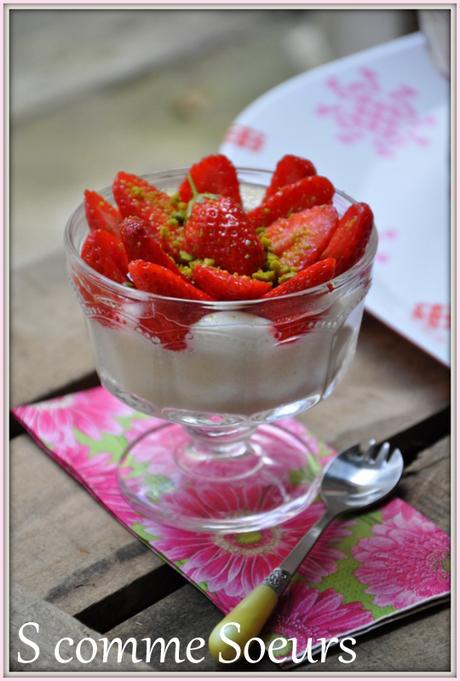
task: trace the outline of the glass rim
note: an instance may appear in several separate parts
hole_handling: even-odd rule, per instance
[[[82,259],[73,241],[71,234],[72,226],[79,215],[84,212],[84,201],[82,201],[72,213],[67,221],[64,233],[64,246],[67,253],[78,262],[79,266],[94,279],[99,281],[117,294],[139,302],[169,301],[175,303],[197,304],[210,309],[230,309],[240,305],[248,306],[274,303],[285,300],[290,300],[325,293],[330,293],[344,287],[358,277],[361,271],[373,262],[377,250],[378,240],[378,234],[374,221],[371,233],[364,253],[358,261],[350,268],[341,274],[322,284],[296,292],[269,298],[217,301],[196,300],[187,298],[179,298],[157,294],[125,286],[97,272]],[[189,167],[163,170],[138,176],[147,180],[164,176],[181,174],[185,175],[189,171]],[[274,171],[265,169],[236,166],[237,173],[256,173],[271,176]],[[336,194],[353,204],[358,202],[342,190],[334,188]],[[96,191],[103,195],[112,191],[112,184]]]

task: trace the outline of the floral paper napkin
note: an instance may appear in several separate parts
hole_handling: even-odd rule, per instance
[[[123,404],[103,388],[99,387],[43,402],[15,408],[14,414],[42,448],[92,494],[121,523],[193,583],[224,612],[228,612],[274,568],[322,513],[322,504],[318,500],[295,518],[279,526],[255,532],[223,535],[196,533],[157,524],[136,513],[121,496],[116,479],[117,465],[128,442],[151,428],[165,423],[159,419],[145,416]],[[333,522],[323,534],[303,564],[269,624],[268,635],[296,639],[298,655],[310,642],[367,631],[388,619],[448,595],[450,587],[449,562],[450,541],[447,534],[405,502],[396,498],[375,510],[355,518]],[[293,419],[284,419],[283,425],[301,437],[315,454],[327,462],[333,452]],[[281,658],[292,657],[292,648],[277,652]],[[168,449],[175,445],[169,428]]]

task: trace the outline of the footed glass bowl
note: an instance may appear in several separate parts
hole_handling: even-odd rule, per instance
[[[230,532],[252,532],[284,522],[304,509],[316,496],[320,476],[320,465],[304,441],[275,422],[309,409],[331,394],[353,359],[377,244],[375,227],[364,255],[350,270],[327,283],[308,290],[279,298],[241,302],[199,302],[154,295],[117,284],[94,271],[80,257],[81,246],[88,232],[84,209],[80,204],[66,226],[65,243],[70,278],[84,312],[101,382],[109,391],[136,410],[165,419],[165,424],[140,435],[127,449],[119,466],[119,482],[123,495],[135,509],[158,522],[197,531]],[[247,209],[259,203],[272,174],[264,170],[238,169],[243,199]],[[164,191],[175,192],[186,173],[186,169],[151,174],[145,178]],[[337,191],[333,201],[341,215],[354,200]],[[100,192],[111,201],[111,190]]]

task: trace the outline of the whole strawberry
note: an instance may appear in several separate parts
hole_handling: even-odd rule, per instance
[[[210,258],[214,260],[215,265],[233,273],[244,275],[250,275],[263,266],[265,257],[264,248],[255,230],[250,224],[241,206],[229,197],[223,197],[212,199],[205,199],[201,197],[193,203],[191,214],[186,223],[185,230],[186,249],[196,258]]]

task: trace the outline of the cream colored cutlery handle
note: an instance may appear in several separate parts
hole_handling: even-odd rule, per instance
[[[211,655],[218,661],[223,662],[237,661],[240,657],[246,643],[260,632],[273,611],[279,599],[279,594],[271,587],[266,584],[262,583],[249,594],[222,620],[216,626],[211,633],[208,644]],[[236,645],[232,645],[228,640],[233,641]]]

